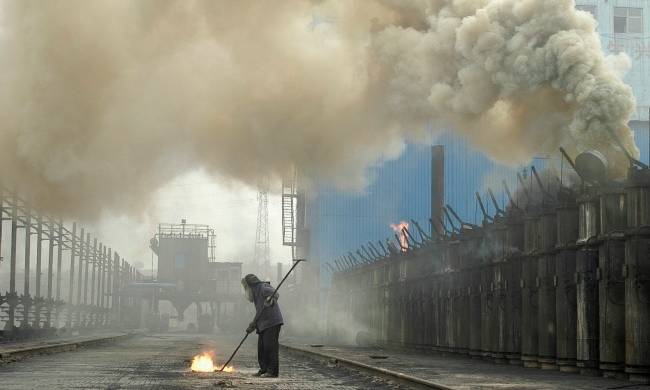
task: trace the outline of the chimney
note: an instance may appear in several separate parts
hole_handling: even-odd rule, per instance
[[[445,169],[444,165],[445,155],[444,145],[433,145],[431,148],[431,219],[434,230],[432,234],[443,231],[441,223],[442,219],[442,208],[444,204],[444,175]]]

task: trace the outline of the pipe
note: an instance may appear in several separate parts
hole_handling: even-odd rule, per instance
[[[505,180],[503,180],[502,183],[505,191],[508,197],[509,201],[509,205],[517,209],[519,209],[518,205],[515,202],[508,186]]]
[[[499,215],[503,215],[505,214],[503,210],[499,207],[498,203],[491,188],[488,188],[488,193],[492,201],[495,208],[497,214]]]
[[[424,242],[429,241],[431,240],[431,236],[427,235],[423,230],[421,227],[415,220],[411,219],[411,223],[415,226],[418,231],[418,233],[420,236],[422,241]]]
[[[490,222],[494,219],[487,214],[489,213],[487,213],[482,200],[478,191],[474,193],[476,194],[475,195],[485,220],[489,222]]]

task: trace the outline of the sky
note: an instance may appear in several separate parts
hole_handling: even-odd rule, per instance
[[[180,176],[155,192],[153,200],[142,217],[132,217],[103,215],[99,223],[92,229],[128,261],[135,265],[140,261],[144,269],[151,269],[152,253],[148,246],[149,240],[157,230],[158,223],[179,223],[185,218],[188,224],[208,224],[216,231],[216,261],[249,262],[253,255],[257,220],[257,189],[226,179],[212,177],[202,170],[196,170]],[[282,246],[281,231],[281,211],[280,194],[270,194],[268,203],[269,213],[269,236],[272,262],[282,262],[289,263],[291,259],[291,248]]]
[[[159,223],[180,223],[183,218],[190,224],[208,224],[216,231],[216,261],[249,262],[253,255],[257,218],[257,189],[228,179],[213,177],[200,170],[195,170],[172,180],[165,186],[155,191],[152,201],[140,216],[130,216],[103,214],[99,221],[92,223],[79,222],[78,228],[84,227],[91,235],[115,250],[127,261],[149,276],[152,265],[156,269],[157,259],[149,248],[149,241],[155,233]],[[282,246],[281,231],[281,211],[280,194],[269,194],[269,237],[272,262],[291,263],[291,248]],[[0,262],[0,281],[6,279],[9,270],[10,228],[9,221],[5,221],[2,237],[2,256],[6,261]],[[18,273],[23,269],[23,232],[19,230],[18,242],[17,265]],[[64,267],[67,267],[68,253],[64,253]],[[22,275],[18,282],[19,292],[22,285]],[[70,229],[72,220],[65,224]]]

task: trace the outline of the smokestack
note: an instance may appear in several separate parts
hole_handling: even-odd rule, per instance
[[[442,208],[444,204],[444,145],[433,145],[431,148],[431,219],[433,226],[433,234],[437,231],[442,231],[441,220],[442,222]]]

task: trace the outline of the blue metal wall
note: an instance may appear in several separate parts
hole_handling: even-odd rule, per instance
[[[395,237],[390,224],[414,219],[425,229],[429,230],[431,175],[431,146],[408,145],[401,157],[371,169],[369,173],[374,179],[366,191],[360,194],[345,193],[324,185],[316,190],[308,203],[307,213],[310,232],[310,260],[321,263],[328,262],[349,251],[355,251],[364,243]],[[487,188],[492,188],[501,207],[505,206],[507,199],[501,183],[505,180],[513,193],[517,187],[516,171],[521,172],[529,186],[533,185],[533,179],[530,173],[530,165],[537,167],[546,185],[549,178],[542,173],[550,160],[555,160],[556,166],[565,170],[570,168],[561,160],[559,152],[552,156],[535,158],[527,167],[510,167],[497,164],[481,153],[474,150],[462,139],[452,134],[444,134],[434,142],[445,146],[445,203],[451,205],[465,222],[480,224],[482,216],[475,197],[476,190],[480,193],[490,214],[494,214],[494,208],[488,199]],[[648,161],[648,134],[647,123],[631,122],[644,163]],[[329,278],[328,272],[321,272],[326,285]]]
[[[373,180],[371,185],[361,194],[344,193],[328,186],[322,186],[316,190],[308,203],[308,222],[310,230],[310,259],[321,263],[329,261],[349,251],[355,251],[363,244],[394,237],[390,224],[412,219],[418,221],[424,229],[429,230],[431,178],[431,147],[422,145],[408,145],[401,158],[370,169],[369,173]],[[436,140],[435,144],[445,144],[445,202],[453,207],[463,220],[477,224],[482,218],[474,195],[477,190],[485,195],[488,185],[492,186],[490,179],[497,184],[493,186],[499,202],[503,205],[505,201],[500,181],[505,178],[511,188],[516,187],[515,168],[498,165],[482,154],[472,149],[463,139],[447,133]],[[328,273],[322,272],[326,279]],[[495,209],[489,204],[489,210]]]

